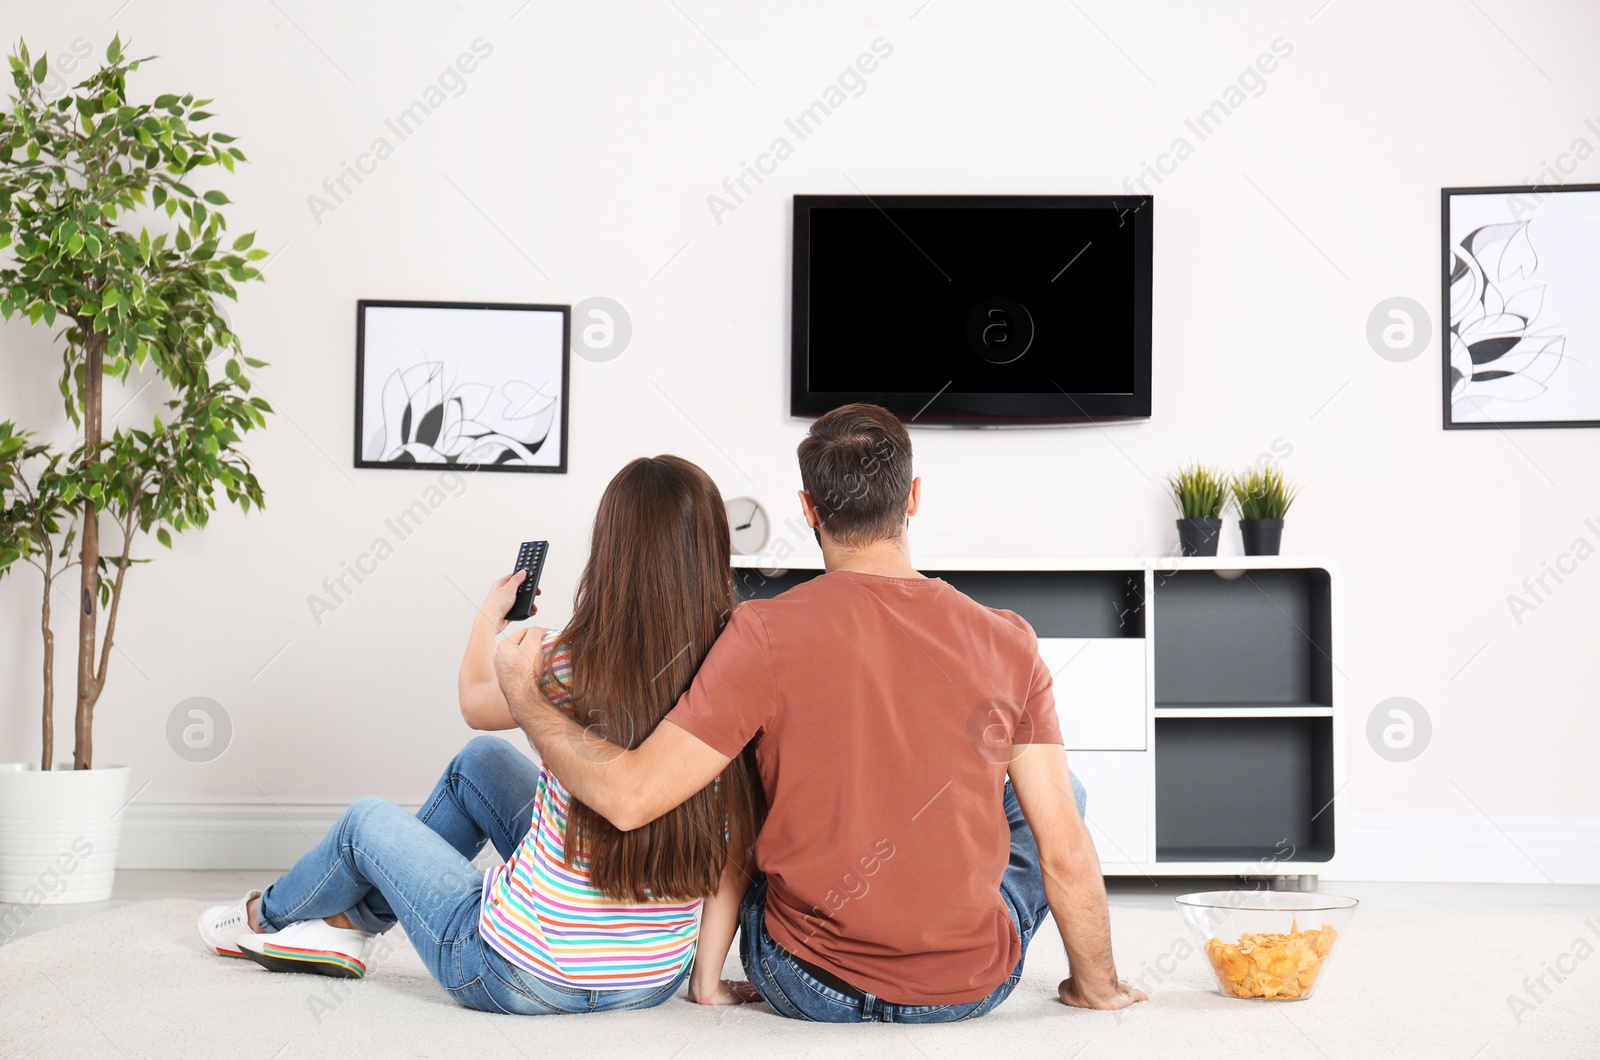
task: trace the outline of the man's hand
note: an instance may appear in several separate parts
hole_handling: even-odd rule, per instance
[[[1101,1010],[1115,1010],[1128,1007],[1135,1003],[1148,1000],[1148,995],[1142,990],[1134,988],[1126,980],[1118,980],[1114,989],[1090,990],[1071,977],[1059,983],[1058,996],[1063,1003],[1072,1007]]]
[[[500,577],[493,582],[480,609],[481,615],[496,635],[505,629],[509,623],[505,616],[515,601],[517,591],[527,576],[526,571],[516,571],[510,574]],[[537,605],[530,610],[530,616],[537,613]],[[536,589],[535,596],[540,595],[543,591]]]
[[[537,694],[544,668],[543,639],[548,630],[537,626],[529,626],[501,640],[495,649],[495,671],[500,687],[512,710],[513,718],[518,715],[518,698],[521,693]]]
[[[753,985],[743,980],[724,980],[720,979],[703,986],[692,980],[685,1000],[692,1003],[709,1006],[729,1006],[763,1001],[763,997]]]

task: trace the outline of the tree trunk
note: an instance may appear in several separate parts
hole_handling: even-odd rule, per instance
[[[54,643],[51,625],[51,593],[53,586],[53,572],[46,568],[41,621],[44,651],[43,678],[43,701],[41,770],[46,771],[52,769],[54,740],[53,695]]]
[[[80,577],[80,600],[74,762],[74,769],[91,769],[93,752],[92,725],[93,709],[99,693],[95,673],[100,553],[98,527],[99,510],[94,501],[85,492],[81,530]],[[104,335],[91,333],[85,348],[84,415],[84,436],[86,459],[98,460],[98,448],[102,441],[102,420]]]

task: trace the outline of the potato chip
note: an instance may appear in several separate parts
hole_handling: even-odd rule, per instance
[[[1213,938],[1207,940],[1204,949],[1226,992],[1235,997],[1263,999],[1300,999],[1311,993],[1323,961],[1339,934],[1330,924],[1301,932],[1295,922],[1288,933],[1243,933],[1236,944]]]

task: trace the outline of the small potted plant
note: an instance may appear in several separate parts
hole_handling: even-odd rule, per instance
[[[1212,467],[1195,463],[1181,469],[1168,479],[1176,503],[1182,515],[1177,521],[1181,549],[1184,556],[1216,556],[1222,523],[1221,514],[1227,498],[1227,482],[1221,472]]]
[[[1270,466],[1234,476],[1228,484],[1234,504],[1239,512],[1241,533],[1245,555],[1278,555],[1280,550],[1284,518],[1297,493],[1280,471]]]

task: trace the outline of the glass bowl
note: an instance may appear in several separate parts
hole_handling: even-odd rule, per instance
[[[1233,890],[1194,893],[1176,897],[1175,902],[1199,940],[1223,995],[1252,1000],[1304,1000],[1311,996],[1359,902],[1352,898],[1311,893]]]

